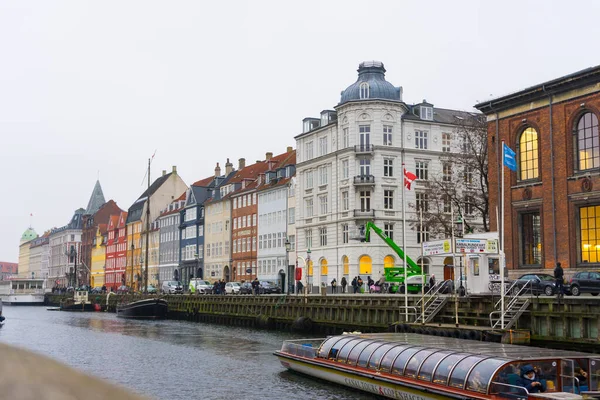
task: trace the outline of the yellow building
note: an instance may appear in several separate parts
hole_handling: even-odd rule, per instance
[[[127,251],[126,268],[126,285],[137,289],[141,276],[141,232],[142,224],[141,220],[133,222],[126,225],[127,237],[127,243],[128,247]]]
[[[19,250],[19,263],[18,272],[20,278],[31,278],[30,271],[30,249],[31,241],[38,237],[37,233],[34,231],[32,227],[29,227],[23,234],[20,241]]]
[[[148,282],[158,288],[159,260],[159,232],[158,223],[156,223],[151,227],[148,245],[150,251],[148,256]],[[142,251],[142,265],[145,265],[145,248],[146,244],[145,239],[145,232],[143,232],[141,236],[143,241],[144,251]],[[145,268],[141,270],[145,272]]]
[[[105,274],[106,252],[106,244],[107,224],[100,224],[97,229],[92,247],[91,256],[90,284],[93,288],[98,287],[102,287],[105,283]]]

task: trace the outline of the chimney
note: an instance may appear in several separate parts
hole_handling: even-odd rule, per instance
[[[292,146],[288,146],[287,149],[287,153],[291,153],[293,151],[293,147]]]
[[[230,161],[228,157],[225,166],[226,175],[229,175],[233,170],[233,165]]]
[[[162,176],[165,176],[166,174],[166,170],[162,170]]]
[[[245,158],[240,158],[239,160],[238,169],[240,170],[245,167],[245,160],[246,162]]]
[[[177,174],[177,166],[172,166],[172,173]]]
[[[215,177],[217,177],[221,175],[221,171],[218,161],[215,168]]]
[[[271,152],[267,152],[266,155],[266,159],[267,161],[271,159],[273,157],[273,153]]]

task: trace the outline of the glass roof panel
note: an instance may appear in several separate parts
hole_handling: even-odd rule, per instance
[[[360,353],[357,365],[363,367],[367,367],[368,362],[371,357],[371,356],[378,348],[382,347],[382,342],[378,341],[370,343],[361,353]]]
[[[433,353],[439,351],[438,349],[424,349],[414,354],[410,359],[407,364],[404,373],[405,376],[413,377],[413,378],[417,376],[418,370],[424,360]]]
[[[402,375],[405,367],[409,359],[417,352],[423,349],[423,347],[412,347],[401,353],[396,359],[393,364],[392,373]]]
[[[464,388],[465,379],[471,368],[476,364],[487,357],[481,356],[471,356],[464,359],[457,363],[452,373],[450,381],[450,386],[458,388]]]
[[[356,337],[350,336],[346,337],[342,337],[342,339],[337,342],[335,342],[330,351],[329,358],[332,359],[337,359],[339,351],[339,350],[343,348],[345,344],[354,339],[356,339]]]
[[[495,371],[509,360],[492,358],[490,359],[484,360],[474,367],[468,376],[466,389],[482,393],[486,393],[491,379]]]
[[[452,351],[439,351],[431,355],[424,361],[418,374],[418,379],[427,381],[431,381],[433,369],[443,357],[445,357],[452,353]]]
[[[321,345],[319,349],[318,356],[322,358],[328,358],[330,350],[334,345],[337,342],[344,339],[344,337],[340,336],[333,336],[324,341]]]
[[[408,348],[415,347],[410,345],[400,345],[395,347],[394,347],[388,352],[384,355],[379,367],[380,370],[386,372],[390,372],[393,363],[397,356]]]
[[[383,356],[392,348],[398,345],[394,343],[387,343],[389,344],[384,344],[379,347],[375,350],[371,356],[370,360],[368,362],[368,368],[373,369],[377,369],[380,362]]]
[[[349,354],[354,347],[355,346],[359,343],[365,340],[366,339],[356,338],[357,337],[353,338],[341,347],[337,355],[337,361],[340,362],[346,362],[346,360]]]
[[[471,354],[461,353],[452,354],[442,360],[437,367],[434,372],[433,382],[438,384],[447,385],[448,377],[450,373],[453,366],[462,359],[467,357]]]
[[[364,349],[369,345],[373,343],[372,339],[365,341],[361,342],[355,346],[354,347],[350,353],[347,361],[348,363],[354,365],[357,363],[358,359],[359,356]]]

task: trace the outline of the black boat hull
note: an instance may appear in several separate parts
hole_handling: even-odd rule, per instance
[[[146,299],[120,305],[117,308],[117,317],[123,318],[140,319],[162,319],[166,318],[168,310],[168,303],[163,299]]]
[[[90,312],[95,311],[94,306],[93,304],[89,303],[78,304],[68,303],[61,303],[60,308],[61,311],[65,311],[86,312]]]

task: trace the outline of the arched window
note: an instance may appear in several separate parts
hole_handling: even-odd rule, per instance
[[[577,143],[578,170],[584,170],[591,169],[600,167],[600,147],[598,127],[598,119],[595,114],[588,112],[580,117],[577,123],[575,132]]]
[[[390,268],[395,266],[395,260],[393,256],[389,255],[388,255],[384,257],[384,268]]]
[[[320,261],[321,273],[322,282],[323,282],[327,283],[328,267],[328,263],[326,259],[324,258]]]
[[[360,99],[365,99],[369,98],[369,84],[366,82],[362,82],[359,87],[360,91]]]
[[[359,264],[359,274],[364,275],[362,274],[366,274],[368,275],[372,273],[372,262],[371,257],[367,255],[364,255],[360,257]]]
[[[349,275],[349,259],[347,256],[343,256],[342,258],[343,270],[343,274],[345,275]]]
[[[527,180],[539,178],[538,147],[538,132],[533,128],[529,127],[522,132],[519,141],[519,174],[520,180]]]
[[[314,261],[310,260],[308,262],[308,276],[311,277],[313,276],[313,262]]]

